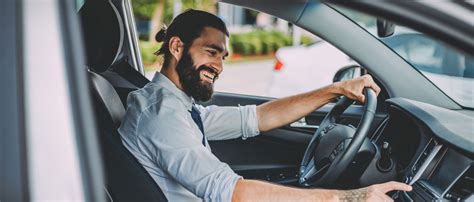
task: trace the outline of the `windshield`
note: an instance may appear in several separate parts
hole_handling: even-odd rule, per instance
[[[452,99],[462,106],[472,108],[474,108],[474,59],[471,57],[451,48],[436,40],[429,37],[424,34],[403,26],[396,25],[395,32],[392,36],[381,38],[377,36],[376,18],[362,13],[338,7],[336,9],[355,22],[379,39],[390,48],[409,63]]]

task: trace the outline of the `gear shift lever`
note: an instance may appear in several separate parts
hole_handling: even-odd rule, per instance
[[[387,142],[383,142],[383,144],[381,148],[381,156],[376,165],[380,172],[389,172],[393,167],[393,161],[391,158],[391,148],[389,143]]]

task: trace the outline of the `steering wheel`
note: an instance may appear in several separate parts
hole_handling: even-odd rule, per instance
[[[365,98],[364,111],[361,119],[356,129],[350,125],[344,125],[336,122],[342,114],[354,101],[344,96],[341,98],[326,116],[313,136],[306,150],[301,163],[299,171],[299,184],[303,186],[315,186],[322,185],[327,186],[333,184],[347,168],[354,158],[361,147],[368,133],[376,111],[377,101],[375,92],[369,88],[365,88],[364,91]]]

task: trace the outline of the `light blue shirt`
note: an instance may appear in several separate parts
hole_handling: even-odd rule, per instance
[[[124,146],[134,155],[160,187],[169,201],[231,201],[233,191],[236,183],[241,177],[234,173],[228,165],[222,162],[212,154],[206,139],[206,148],[202,143],[203,134],[191,117],[190,111],[194,100],[179,89],[166,77],[158,72],[152,81],[143,88],[136,91],[131,92],[127,99],[127,112],[119,130]],[[223,140],[237,138],[245,139],[259,134],[255,105],[232,107],[204,106],[196,105],[200,113],[203,122],[205,135],[208,140]]]

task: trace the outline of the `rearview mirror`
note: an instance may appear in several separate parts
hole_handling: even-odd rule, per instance
[[[377,18],[377,33],[379,37],[384,38],[393,35],[395,31],[395,24],[392,23],[392,22],[379,18]]]
[[[361,76],[361,67],[358,65],[349,65],[343,67],[337,71],[333,78],[333,82],[337,82],[347,80],[353,79],[353,78]]]

